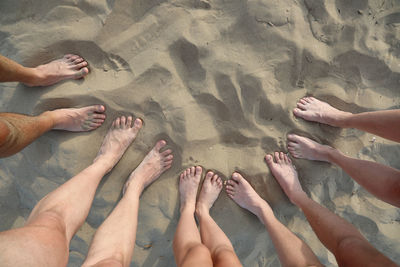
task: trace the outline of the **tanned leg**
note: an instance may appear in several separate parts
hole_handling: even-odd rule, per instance
[[[96,232],[90,247],[87,258],[82,266],[130,266],[135,243],[138,216],[139,202],[139,198],[143,190],[155,180],[164,172],[171,167],[173,158],[171,149],[160,151],[166,144],[165,140],[160,140],[148,154],[138,167],[132,172],[124,188],[124,195],[112,212],[101,225]]]
[[[21,82],[31,86],[45,86],[54,84],[65,79],[79,79],[85,76],[89,73],[89,69],[87,67],[88,63],[82,58],[80,56],[68,54],[62,58],[43,65],[38,66],[34,68],[27,68],[5,57],[0,55],[0,82]]]
[[[309,121],[319,122],[322,123],[337,127],[348,128],[356,128],[400,143],[400,109],[392,110],[378,111],[355,114],[338,110],[328,104],[313,97],[304,97],[297,103],[297,107],[293,111],[295,115]]]
[[[288,151],[296,158],[303,158],[311,160],[324,161],[333,163],[339,166],[357,182],[372,194],[384,201],[400,208],[400,171],[390,167],[373,162],[364,160],[356,159],[346,156],[338,150],[326,145],[319,144],[307,138],[295,135],[288,135]]]
[[[297,266],[301,267],[308,266],[322,266],[318,259],[308,245],[300,239],[281,223],[275,217],[271,208],[267,202],[259,196],[247,181],[238,173],[233,173],[232,178],[228,182],[226,189],[228,196],[236,202],[240,206],[256,215],[265,226],[273,242],[278,254],[282,266]],[[290,163],[290,158],[285,157],[278,162]]]
[[[70,240],[84,222],[88,214],[98,185],[104,175],[112,169],[135,138],[142,125],[142,121],[138,118],[131,128],[132,117],[122,117],[116,119],[104,140],[99,152],[92,165],[88,167],[77,175],[46,196],[35,206],[24,227],[0,233],[0,261],[2,266],[66,266],[68,259]]]
[[[195,167],[192,167],[184,171],[180,176],[179,184],[180,202],[180,217],[173,243],[174,256],[178,267],[212,267],[213,265],[210,252],[201,242],[201,238],[195,220],[194,216],[197,192],[202,172],[202,168],[199,166]]]
[[[272,173],[292,203],[301,208],[314,231],[320,240],[335,256],[339,266],[398,266],[373,247],[360,233],[353,225],[330,211],[309,198],[302,189],[298,179],[297,173],[294,167],[283,153],[275,152],[275,163],[271,155],[267,155],[265,159]]]
[[[38,116],[29,116],[20,114],[8,113],[0,113],[0,157],[6,157],[14,154],[20,151],[49,130],[62,130],[78,132],[79,131],[91,131],[101,126],[105,119],[105,107],[101,105],[95,105],[82,108],[59,109],[52,111],[48,111]]]

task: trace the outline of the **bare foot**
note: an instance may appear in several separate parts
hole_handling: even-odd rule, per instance
[[[63,130],[77,132],[86,131],[90,131],[95,129],[101,126],[104,121],[106,117],[104,113],[105,109],[104,105],[94,105],[81,108],[77,108],[59,109],[53,111],[49,111],[42,114],[42,116],[50,116],[54,123],[53,130]]]
[[[275,152],[275,162],[272,155],[266,155],[265,158],[267,164],[271,171],[273,175],[280,185],[285,193],[291,201],[292,203],[296,204],[297,199],[305,194],[300,184],[297,173],[288,156],[282,152]]]
[[[195,209],[197,192],[201,177],[202,171],[202,167],[197,166],[193,167],[187,169],[181,173],[179,182],[180,204],[180,211],[187,209],[194,214]]]
[[[143,124],[142,120],[138,118],[135,120],[132,128],[132,115],[127,117],[123,116],[115,119],[111,127],[107,133],[96,157],[93,162],[102,159],[105,163],[110,165],[109,171],[114,167],[124,154],[126,150],[136,137]]]
[[[199,215],[204,212],[208,214],[210,209],[218,197],[222,189],[223,185],[222,179],[216,174],[212,173],[214,172],[209,171],[207,173],[203,183],[201,191],[196,206],[196,214]]]
[[[263,208],[270,208],[267,202],[263,199],[262,199],[248,182],[247,180],[243,178],[241,174],[236,172],[232,174],[232,179],[228,180],[226,187],[226,191],[229,197],[235,201],[239,206],[250,211],[261,219],[261,213]]]
[[[144,188],[145,188],[160,176],[160,175],[171,167],[173,159],[172,150],[168,149],[162,152],[160,150],[166,145],[166,141],[160,139],[154,147],[146,156],[140,164],[131,174],[124,186],[123,193],[124,194],[129,192],[130,188],[139,190],[139,196]]]
[[[33,86],[46,86],[54,84],[62,80],[67,79],[79,79],[85,76],[89,73],[89,69],[87,67],[88,63],[84,59],[77,55],[68,54],[62,58],[43,65],[41,65],[33,69],[35,75],[35,79],[26,85]]]
[[[326,145],[322,145],[308,138],[295,135],[291,134],[287,136],[288,140],[288,149],[291,155],[296,158],[305,158],[303,159],[322,161],[330,162],[329,158],[330,152],[334,151],[335,149],[331,147]]]
[[[352,114],[348,112],[344,112],[332,107],[327,103],[319,100],[313,97],[305,97],[301,99],[297,104],[297,108],[294,109],[293,112],[295,116],[300,117],[306,120],[316,122],[322,123],[337,127],[341,127],[344,120]]]

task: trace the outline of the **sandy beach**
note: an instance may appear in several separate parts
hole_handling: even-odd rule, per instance
[[[82,0],[49,1],[1,0],[0,5],[0,54],[28,66],[35,66],[71,53],[80,55],[89,62],[90,74],[82,80],[62,82],[52,86],[31,88],[19,83],[0,83],[0,111],[32,114],[63,107],[80,107],[100,103],[106,106],[107,121],[98,129],[89,133],[49,132],[16,155],[0,160],[0,231],[22,226],[34,206],[40,199],[83,169],[92,162],[113,119],[120,115],[131,115],[144,119],[144,126],[136,140],[116,167],[101,183],[88,218],[71,243],[69,266],[80,266],[86,256],[93,234],[111,211],[121,196],[122,187],[129,174],[140,162],[157,140],[163,137],[174,152],[174,165],[141,196],[136,244],[131,266],[176,266],[171,245],[179,216],[178,177],[183,169],[195,165],[216,171],[226,180],[235,171],[239,171],[269,203],[282,223],[308,243],[324,266],[337,266],[335,258],[319,241],[301,211],[291,204],[268,169],[263,159],[264,155],[276,151],[286,151],[286,137],[288,133],[298,133],[335,147],[352,157],[374,161],[400,169],[400,145],[371,134],[352,129],[340,129],[296,118],[292,112],[298,99],[306,95],[312,95],[346,111],[353,112],[400,108],[400,2],[379,0],[303,0],[174,0]],[[377,199],[357,184],[338,167],[327,163],[294,160],[303,188],[315,200],[354,224],[372,245],[396,262],[400,263],[400,210]],[[230,239],[243,266],[279,266],[279,260],[268,233],[256,217],[237,206],[223,191],[210,214]]]

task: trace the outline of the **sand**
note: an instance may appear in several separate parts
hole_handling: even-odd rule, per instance
[[[120,197],[123,184],[129,174],[159,138],[165,138],[174,151],[175,161],[172,168],[142,194],[136,245],[131,266],[175,266],[172,250],[172,241],[178,218],[178,174],[185,168],[195,164],[217,171],[226,179],[237,169],[250,180],[258,193],[268,200],[280,220],[309,244],[324,265],[336,266],[335,259],[319,241],[301,212],[288,201],[263,161],[264,154],[279,150],[286,151],[286,135],[291,132],[305,134],[321,142],[335,146],[350,156],[375,161],[400,169],[400,146],[379,137],[373,142],[373,135],[352,129],[343,130],[298,119],[291,113],[298,99],[305,95],[312,95],[348,112],[400,108],[400,2],[379,0],[336,1],[260,0],[116,0],[51,1],[1,0],[0,5],[0,53],[27,66],[35,66],[69,53],[79,54],[89,62],[91,72],[84,80],[63,82],[46,88],[30,88],[18,83],[0,83],[1,111],[35,114],[54,108],[84,106],[97,103],[106,105],[108,118],[103,126],[91,133],[49,132],[18,154],[0,161],[0,231],[22,226],[37,201],[91,163],[114,117],[129,114],[143,118],[145,124],[137,139],[111,174],[105,177],[97,192],[91,211],[84,225],[71,242],[69,266],[79,266],[84,259],[95,230],[110,212]],[[396,262],[400,262],[400,210],[378,200],[358,185],[338,167],[325,163],[295,160],[303,187],[314,199],[354,224],[374,246]],[[279,261],[269,235],[255,216],[237,206],[222,192],[212,211],[212,216],[229,237],[244,266],[279,266]]]

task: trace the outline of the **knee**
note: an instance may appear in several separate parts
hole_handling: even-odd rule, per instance
[[[213,266],[211,256],[211,254],[208,248],[202,244],[196,244],[188,248],[183,258],[179,264],[178,262],[178,266],[186,267],[187,266],[193,266],[193,263],[199,264],[196,266]]]
[[[212,252],[212,258],[214,263],[219,262],[231,262],[235,259],[237,259],[237,257],[232,247],[228,246],[221,246],[217,248]]]
[[[201,255],[205,257],[211,257],[211,256],[210,252],[208,248],[202,244],[196,244],[188,249],[187,254],[192,254]]]
[[[7,123],[0,119],[0,147],[3,147],[6,143],[9,138],[11,131],[9,125]]]

